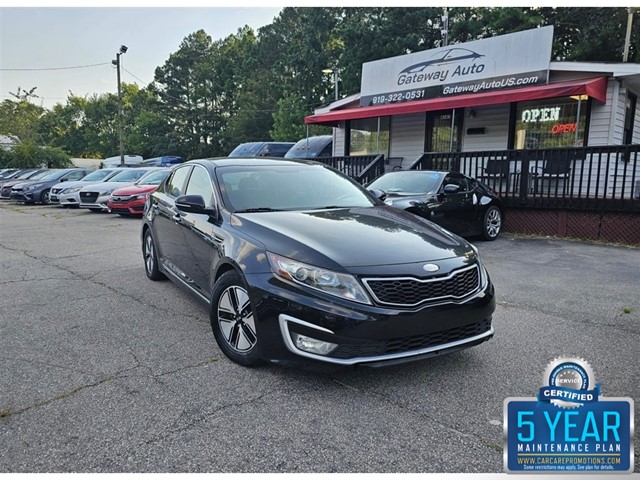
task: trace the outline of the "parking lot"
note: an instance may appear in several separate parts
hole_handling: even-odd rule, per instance
[[[149,282],[145,276],[140,246],[140,220],[49,206],[30,206],[0,203],[0,472],[157,472],[502,472],[502,410],[505,397],[533,397],[541,385],[545,367],[555,356],[583,356],[591,365],[606,397],[630,397],[640,402],[640,250],[542,238],[500,237],[496,242],[476,242],[496,287],[498,305],[494,316],[495,338],[478,347],[425,361],[387,368],[349,368],[330,375],[272,366],[248,369],[232,363],[221,354],[212,336],[206,307],[170,282]],[[636,473],[640,445],[636,438]]]

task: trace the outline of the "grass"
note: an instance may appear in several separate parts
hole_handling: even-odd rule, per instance
[[[628,314],[632,313],[634,310],[634,308],[630,307],[624,307],[623,309],[623,313]]]

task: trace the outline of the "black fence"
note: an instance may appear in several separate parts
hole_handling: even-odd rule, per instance
[[[425,153],[408,168],[423,170],[449,170],[458,171],[480,180],[501,196],[507,206],[521,206],[589,210],[640,211],[640,145],[618,146],[548,149],[510,150],[443,153]]]
[[[384,173],[385,165],[385,159],[384,155],[365,155],[361,156],[350,156],[328,157],[320,157],[313,160],[326,164],[334,168],[351,177],[363,185],[370,182]]]

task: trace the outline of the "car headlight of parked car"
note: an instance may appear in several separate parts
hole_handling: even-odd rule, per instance
[[[82,186],[77,186],[79,187],[72,187],[64,189],[60,192],[66,194],[75,193],[81,190]]]
[[[334,272],[306,264],[268,252],[268,257],[273,271],[277,276],[324,292],[339,297],[349,300],[361,303],[369,304],[371,303],[364,290],[353,276],[346,274]]]
[[[25,190],[30,191],[35,189],[43,185],[41,184],[35,184],[26,187]]]
[[[140,194],[133,197],[134,199],[145,200],[148,198],[149,194]]]

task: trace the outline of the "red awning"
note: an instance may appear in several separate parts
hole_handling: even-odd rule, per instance
[[[305,117],[305,124],[335,124],[339,121],[387,116],[457,108],[535,100],[548,98],[578,95],[587,95],[603,103],[606,102],[607,77],[590,78],[556,83],[540,86],[463,95],[410,102],[398,103],[366,107],[359,107],[334,111]]]

